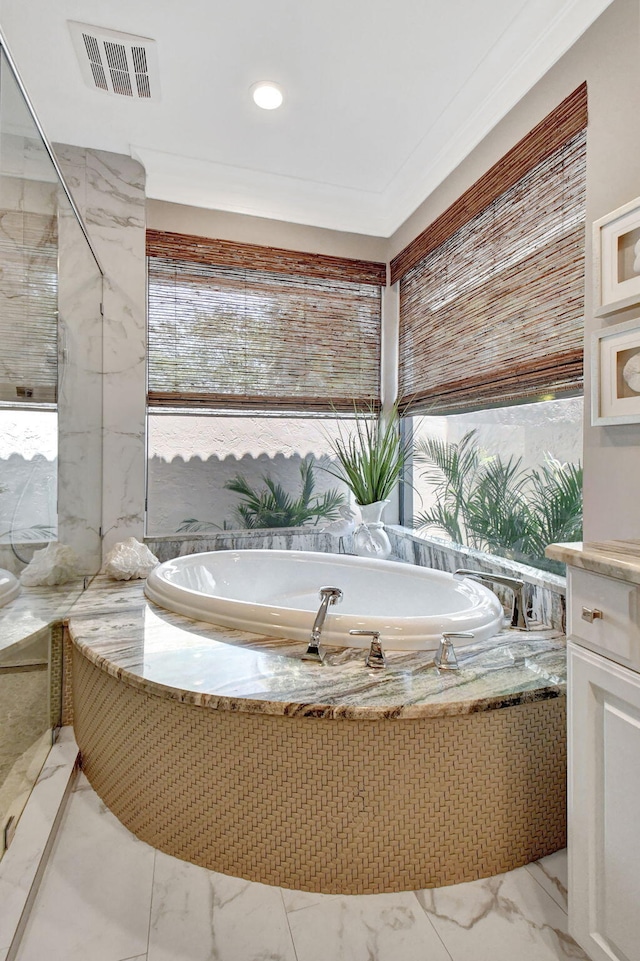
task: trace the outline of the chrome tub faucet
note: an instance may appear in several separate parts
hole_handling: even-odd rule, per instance
[[[434,660],[435,667],[441,670],[460,671],[457,655],[452,642],[453,638],[458,639],[473,640],[475,636],[472,632],[443,632]]]
[[[386,667],[386,658],[380,640],[380,632],[367,630],[350,630],[349,633],[352,636],[367,636],[372,638],[370,650],[366,660],[366,666],[375,669],[381,669]]]
[[[343,598],[343,593],[339,588],[333,587],[322,587],[319,593],[321,603],[312,628],[309,644],[307,650],[302,656],[304,660],[311,660],[322,663],[324,659],[324,651],[321,650],[320,645],[321,634],[329,606],[338,602]]]
[[[490,574],[464,569],[459,569],[454,572],[454,577],[459,579],[467,577],[483,582],[493,583],[508,587],[513,593],[513,604],[510,621],[511,628],[527,631],[531,631],[531,624],[526,612],[524,596],[524,580],[501,575]]]

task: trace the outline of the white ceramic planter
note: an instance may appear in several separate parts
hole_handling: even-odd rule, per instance
[[[389,503],[388,499],[365,505],[359,505],[362,520],[361,524],[354,533],[354,548],[356,555],[384,559],[391,555],[391,545],[381,520],[384,507]]]

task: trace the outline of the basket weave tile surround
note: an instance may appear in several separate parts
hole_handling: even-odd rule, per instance
[[[140,691],[106,674],[73,649],[74,724],[86,774],[103,801],[136,836],[167,853],[214,870],[255,881],[310,891],[355,894],[401,891],[468,881],[509,870],[555,851],[565,845],[565,698],[559,697],[461,716],[411,719],[335,720],[228,712],[194,706]]]

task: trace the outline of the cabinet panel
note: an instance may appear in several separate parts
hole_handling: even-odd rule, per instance
[[[636,670],[640,670],[640,590],[637,585],[578,569],[570,569],[568,573],[568,634],[582,644]]]
[[[603,765],[601,773],[603,785],[604,803],[601,844],[603,852],[602,911],[600,922],[603,935],[618,951],[620,957],[640,957],[640,924],[637,915],[640,904],[640,827],[638,823],[640,796],[640,709],[633,712],[625,704],[613,703],[605,696],[603,700]]]
[[[569,643],[569,912],[571,933],[595,961],[640,961],[640,675]]]

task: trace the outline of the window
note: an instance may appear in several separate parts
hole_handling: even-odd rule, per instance
[[[301,465],[312,463],[314,487],[310,504],[332,489],[345,490],[335,478],[320,468],[330,465],[332,457],[327,437],[337,432],[336,418],[312,416],[263,415],[179,413],[151,410],[148,416],[148,504],[147,527],[149,535],[169,535],[175,533],[208,533],[216,530],[244,528],[248,522],[239,519],[237,510],[244,500],[226,486],[240,474],[255,492],[265,491],[264,476],[268,476],[296,501],[302,490]],[[307,525],[323,526],[323,517],[308,519]]]
[[[563,567],[544,558],[544,548],[551,542],[580,540],[582,531],[582,397],[576,397],[514,406],[479,410],[465,414],[408,418],[417,450],[412,467],[412,486],[405,491],[406,523],[425,534],[559,573]]]
[[[453,213],[448,212],[423,234],[426,253],[416,261],[405,259],[400,279],[400,389],[412,412],[442,413],[533,399],[554,393],[582,390],[586,155],[586,92],[581,89],[569,98],[573,122],[568,139],[550,151],[545,131],[557,132],[561,125],[555,114],[564,115],[569,108],[566,101],[455,204]],[[493,198],[470,218],[465,214],[487,196]],[[528,159],[527,170],[512,184],[514,168],[519,172]],[[446,234],[436,247],[432,247],[433,237]],[[510,185],[495,197],[497,185]]]
[[[56,215],[17,210],[5,212],[5,239],[0,244],[2,263],[2,361],[0,367],[0,401],[21,406],[56,402],[57,382],[57,261],[58,253]],[[20,238],[17,242],[12,239],[12,232]]]
[[[541,562],[540,543],[533,550],[535,518],[529,515],[531,537],[514,528],[525,523],[525,513],[555,496],[554,487],[570,486],[572,496],[582,476],[573,441],[565,454],[552,437],[556,407],[536,403],[529,411],[512,408],[501,416],[499,407],[574,396],[582,391],[586,150],[586,85],[581,86],[392,262],[392,280],[400,280],[400,389],[409,415],[427,415],[417,432],[432,431],[433,444],[423,438],[424,457],[431,453],[430,492],[423,488],[425,465],[417,462],[414,477],[421,497],[436,498],[431,507],[416,511],[429,528],[484,550],[516,554]],[[456,494],[447,470],[460,470],[464,453],[470,476]],[[533,423],[543,424],[547,418],[551,429],[536,442],[524,442],[524,434],[534,436]],[[567,423],[572,423],[576,438],[581,437],[580,420],[570,403]],[[579,533],[579,520],[557,525],[559,533]],[[503,424],[489,444],[485,428],[488,423]],[[495,510],[493,519],[480,517],[482,499]],[[534,465],[523,448],[537,445],[539,460]],[[450,458],[439,479],[434,460]],[[548,526],[540,538],[559,539]],[[501,533],[486,524],[506,528]]]
[[[0,465],[2,478],[0,486],[0,544],[20,544],[27,541],[46,541],[55,537],[57,528],[57,485],[58,415],[55,408],[30,404],[21,409],[7,405],[0,405]]]
[[[30,181],[28,202],[41,209],[24,210],[14,198],[23,198],[24,189],[19,178],[2,174],[2,184],[7,208],[2,210],[4,229],[0,249],[0,260],[2,264],[0,390],[0,544],[18,545],[26,541],[45,541],[55,537],[57,526],[57,438],[58,330],[58,227],[56,215],[50,213],[52,188],[49,183]]]
[[[375,407],[379,403],[381,287],[387,273],[384,265],[148,231],[148,308],[149,312],[148,429],[149,444],[148,533],[165,534],[180,529],[198,530],[237,525],[236,496],[225,486],[240,473],[254,489],[262,488],[267,474],[295,496],[301,487],[300,464],[313,458],[317,465],[329,457],[325,435],[337,413],[347,417],[355,402]],[[314,478],[318,495],[336,486],[335,480],[318,469]]]

